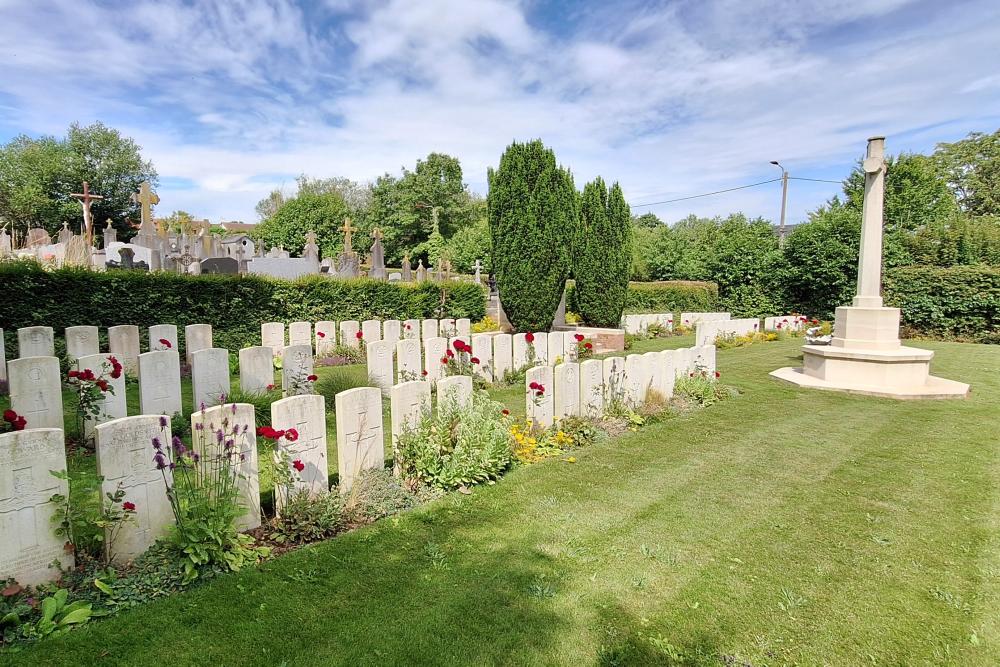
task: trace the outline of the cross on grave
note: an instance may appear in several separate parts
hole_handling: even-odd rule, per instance
[[[344,253],[348,253],[352,252],[352,232],[357,231],[357,228],[351,227],[351,218],[345,218],[344,225],[342,230],[344,234]]]
[[[83,180],[83,193],[73,193],[69,196],[80,200],[83,208],[84,226],[86,239],[88,245],[92,245],[93,241],[93,230],[91,210],[91,201],[103,200],[103,196],[91,194],[89,188],[89,183]]]
[[[481,262],[478,258],[473,267],[475,271],[474,278],[474,282],[477,284],[481,284],[481,272],[482,266]]]
[[[162,361],[157,361],[154,367],[154,377],[151,379],[154,387],[153,399],[164,400],[168,398],[167,384],[166,380],[167,372],[167,367],[166,363]]]
[[[159,196],[152,192],[148,181],[144,181],[140,186],[140,191],[131,195],[130,200],[134,203],[139,204],[141,208],[141,220],[140,233],[147,236],[153,236],[152,205],[159,204],[160,201]]]
[[[376,427],[369,426],[369,420],[370,414],[368,409],[364,408],[359,411],[357,420],[352,420],[353,423],[357,424],[357,428],[352,430],[348,430],[345,435],[348,442],[355,442],[357,456],[356,459],[359,464],[363,463],[367,452],[378,434],[375,431]],[[376,424],[381,424],[381,414],[378,414]],[[355,470],[351,472],[356,475],[359,470]]]

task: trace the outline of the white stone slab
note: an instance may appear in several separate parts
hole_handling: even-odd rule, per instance
[[[643,355],[639,354],[630,354],[625,357],[626,401],[631,407],[636,408],[644,403],[646,397],[648,373],[645,371]]]
[[[165,478],[170,481],[172,474],[168,467],[160,471],[154,461],[155,450],[153,440],[164,452],[164,462],[170,462],[171,433],[169,419],[161,428],[159,416],[142,415],[115,419],[97,426],[95,443],[97,472],[102,477],[101,496],[115,495],[119,488],[125,492],[123,502],[133,503],[135,508],[129,519],[122,523],[113,542],[107,545],[116,562],[126,562],[142,554],[159,539],[166,537],[174,523],[174,517],[166,491]],[[106,531],[106,541],[111,539],[111,531]]]
[[[708,321],[699,322],[696,326],[696,346],[715,344],[717,338],[721,336],[742,336],[757,333],[760,328],[760,320],[756,318],[741,318],[743,319]]]
[[[192,324],[185,326],[185,345],[186,359],[188,364],[192,363],[192,354],[197,351],[212,348],[213,344],[212,328],[210,324]]]
[[[64,428],[59,360],[53,356],[31,357],[15,359],[8,362],[8,376],[11,408],[26,419],[28,429],[43,428]]]
[[[393,345],[402,338],[402,323],[398,320],[385,320],[382,324],[382,340]]]
[[[0,382],[7,383],[8,379],[7,374],[7,365],[5,349],[4,332],[2,328],[0,328]],[[6,393],[7,389],[5,385],[0,388],[0,394]]]
[[[263,275],[286,280],[295,280],[305,276],[317,274],[317,264],[309,259],[301,258],[254,257],[248,261],[248,274]]]
[[[303,490],[315,495],[328,491],[328,464],[326,422],[324,398],[319,395],[301,395],[284,398],[271,404],[272,427],[278,430],[296,429],[298,437],[293,443],[284,438],[278,441],[278,448],[287,455],[288,464],[293,475],[297,480],[293,485],[294,491]],[[276,492],[275,497],[279,510],[284,502],[284,493]],[[296,471],[291,467],[297,459],[305,466],[301,472]],[[338,418],[338,430],[340,426]]]
[[[143,415],[172,415],[182,412],[182,402],[179,355],[176,349],[150,351],[139,355],[139,374],[140,410]]]
[[[119,325],[108,328],[109,350],[123,366],[126,373],[135,374],[138,370],[138,356],[140,352],[140,337],[138,325]]]
[[[536,366],[526,370],[525,384],[526,418],[538,427],[545,428],[552,426],[554,418],[553,383],[553,368],[548,366]],[[545,389],[539,397],[537,390],[530,388],[531,383],[538,383]]]
[[[565,361],[570,362],[577,362],[579,357],[578,350],[578,343],[581,341],[577,341],[576,336],[579,335],[575,332],[563,332],[562,336],[564,340],[563,344],[564,348],[563,356]],[[554,333],[550,333],[550,339],[553,334]]]
[[[491,383],[494,381],[493,367],[494,362],[492,357],[493,353],[492,335],[486,334],[471,335],[472,359],[478,359],[478,363],[473,362],[473,371],[475,375]]]
[[[707,376],[714,377],[716,370],[716,348],[713,344],[700,347],[692,348],[693,358],[693,362],[696,372],[705,372]]]
[[[548,334],[545,332],[533,332],[534,339],[533,346],[535,354],[534,364],[553,365],[549,363],[548,350]]]
[[[647,395],[650,390],[657,392],[661,398],[667,398],[666,391],[666,387],[667,383],[665,377],[661,354],[658,352],[647,352],[643,354],[642,369],[645,375],[644,380],[646,387]]]
[[[439,320],[439,334],[441,337],[452,338],[458,333],[457,330],[456,320],[452,318],[444,318]]]
[[[766,317],[764,320],[764,329],[768,331],[796,331],[800,330],[804,327],[806,318],[802,316],[794,315],[778,316]]]
[[[676,358],[673,350],[665,350],[658,353],[660,355],[661,381],[661,389],[667,399],[673,396],[673,391],[676,378],[675,359]]]
[[[384,439],[381,392],[376,387],[361,387],[338,393],[335,398],[338,451],[338,467],[341,492],[349,490],[357,477],[364,469],[384,467]]]
[[[346,347],[361,348],[362,342],[358,337],[358,334],[361,330],[359,322],[354,320],[348,320],[340,322],[340,344]]]
[[[366,353],[368,376],[371,383],[381,389],[387,395],[394,381],[393,362],[394,343],[382,340],[367,343]]]
[[[40,326],[18,328],[17,330],[18,340],[18,358],[35,357],[46,357],[55,356],[54,345],[54,332],[52,327]]]
[[[12,578],[22,585],[35,585],[56,579],[61,575],[59,567],[51,567],[54,562],[68,569],[74,567],[74,558],[63,549],[67,538],[55,534],[53,520],[61,511],[60,506],[50,500],[53,495],[69,496],[68,481],[55,478],[49,471],[66,472],[64,433],[61,428],[30,428],[25,430],[0,434],[0,581]]]
[[[493,371],[494,381],[502,382],[506,374],[514,368],[512,352],[513,350],[513,339],[511,334],[501,333],[492,336],[493,354]]]
[[[578,364],[570,362],[556,365],[553,372],[554,383],[554,404],[553,413],[556,420],[569,416],[579,416],[581,411],[581,391],[580,368]]]
[[[424,319],[421,323],[421,336],[422,340],[439,337],[439,321],[436,319]]]
[[[680,323],[686,327],[693,328],[697,323],[724,320],[728,320],[732,317],[729,312],[682,312],[680,315]]]
[[[283,396],[289,396],[313,393],[313,382],[307,379],[314,374],[314,363],[311,344],[301,344],[297,345],[290,345],[285,348],[283,353],[282,376],[282,388]]]
[[[412,339],[421,340],[421,321],[418,319],[410,319],[404,321],[402,327],[402,337],[405,339]]]
[[[471,325],[471,320],[468,318],[460,318],[455,320],[456,335],[468,338],[472,336]]]
[[[455,375],[440,379],[437,383],[437,403],[439,407],[451,403],[461,407],[468,405],[471,400],[473,388],[472,377],[463,375]]]
[[[289,346],[309,345],[311,348],[312,342],[312,326],[310,322],[298,321],[289,324],[288,329]]]
[[[263,393],[268,391],[268,387],[274,385],[273,349],[269,346],[256,346],[241,349],[239,353],[239,364],[240,386],[242,391],[248,393]]]
[[[615,403],[625,403],[627,399],[627,380],[625,374],[625,357],[616,356],[603,359],[604,399],[605,410]]]
[[[281,322],[269,322],[261,324],[261,335],[262,345],[272,349],[274,357],[280,357],[285,345],[285,325]]]
[[[512,335],[512,368],[516,371],[523,369],[531,365],[532,360],[530,351],[534,349],[532,344],[528,343],[526,338],[527,334],[523,333],[517,333]]]
[[[423,381],[406,381],[393,386],[390,395],[391,430],[394,462],[397,456],[396,454],[399,437],[405,430],[415,428],[423,417],[431,412],[431,384]]]
[[[84,422],[84,438],[89,439],[93,432],[94,427],[98,424],[127,416],[126,395],[126,382],[125,375],[121,374],[118,378],[111,377],[112,364],[109,359],[114,355],[107,353],[93,355],[77,358],[76,367],[78,371],[91,370],[97,378],[103,376],[108,385],[109,390],[103,394],[103,399],[97,403],[98,413],[91,418],[86,418]]]
[[[363,337],[365,343],[377,342],[382,340],[381,331],[381,322],[378,320],[366,320],[361,323],[361,329]]]
[[[397,364],[397,382],[403,383],[422,379],[424,370],[421,355],[421,345],[419,340],[410,338],[398,341],[395,345],[395,352]]]
[[[603,365],[602,360],[591,359],[580,362],[580,391],[581,413],[584,417],[597,418],[603,415],[604,407],[604,388]]]
[[[546,358],[550,364],[554,366],[558,363],[565,361],[565,338],[562,332],[552,332],[547,335],[547,351]]]
[[[691,357],[690,348],[680,348],[673,351],[674,355],[674,367],[675,377],[685,377],[689,376],[690,372]]]
[[[224,402],[224,397],[231,392],[231,383],[228,350],[221,348],[209,348],[196,351],[192,353],[192,368],[191,372],[193,395],[194,410],[199,410],[202,405],[211,406]]]
[[[445,365],[442,361],[446,354],[448,341],[442,337],[427,338],[424,342],[424,368],[427,372],[427,379],[433,383],[444,376],[444,371]]]
[[[254,406],[246,403],[227,403],[191,413],[192,446],[199,454],[208,471],[221,470],[224,466],[233,472],[243,513],[237,520],[239,530],[252,530],[261,524],[259,481],[259,466],[256,441],[256,419]]]
[[[72,359],[99,354],[99,329],[95,326],[74,326],[65,329],[65,339],[67,356]]]
[[[178,350],[178,330],[176,325],[172,324],[160,324],[149,327],[148,334],[148,351],[167,350]]]
[[[337,329],[336,321],[318,321],[315,326],[315,336],[314,343],[315,355],[318,357],[328,356],[332,354],[337,343],[336,333]]]

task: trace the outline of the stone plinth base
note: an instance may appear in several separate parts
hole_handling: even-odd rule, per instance
[[[784,367],[769,373],[774,378],[806,388],[850,393],[905,400],[910,399],[966,399],[970,389],[967,384],[928,375],[923,385],[900,386],[879,386],[845,383],[834,383],[805,374],[801,368]]]
[[[593,342],[595,354],[600,354],[624,351],[625,332],[621,329],[564,325],[555,327],[554,330],[566,332],[570,331],[580,333]]]

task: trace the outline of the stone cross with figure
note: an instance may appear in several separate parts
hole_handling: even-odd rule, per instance
[[[131,202],[141,205],[141,216],[140,235],[153,236],[152,206],[160,203],[159,197],[151,191],[151,185],[147,180],[141,183],[139,193],[133,193],[130,198]]]
[[[351,218],[345,218],[342,230],[344,234],[344,253],[349,253],[353,251],[352,244],[352,232],[357,231],[357,228],[351,227]]]
[[[91,211],[91,201],[103,200],[103,196],[92,194],[89,189],[89,183],[83,180],[83,193],[73,193],[69,196],[79,199],[81,202],[83,210],[84,226],[86,241],[89,246],[93,245],[93,225]]]
[[[474,275],[474,280],[475,284],[482,284],[481,274],[482,266],[481,260],[477,259],[473,267],[475,272]]]

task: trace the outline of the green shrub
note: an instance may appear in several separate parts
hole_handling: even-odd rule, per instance
[[[502,406],[488,397],[487,393],[476,391],[466,406],[461,407],[453,400],[441,401],[435,413],[425,415],[416,428],[406,432],[399,438],[398,455],[400,468],[404,477],[422,484],[443,489],[452,489],[465,485],[470,485],[497,478],[512,462],[511,436],[501,412]]]
[[[501,301],[508,319],[517,331],[548,330],[561,300],[571,261],[571,249],[577,224],[577,196],[571,175],[557,164],[553,151],[537,140],[523,144],[514,142],[505,151],[496,170],[489,169],[488,215],[492,245],[492,259]]]
[[[1000,267],[974,266],[954,266],[949,268],[931,267],[900,267],[886,271],[884,277],[884,293],[886,305],[902,309],[902,324],[913,333],[935,337],[958,338],[981,342],[1000,343]]]
[[[631,264],[631,222],[630,213],[619,185],[615,183],[609,191],[602,178],[598,178],[584,187],[580,213],[580,226],[574,259],[576,307],[587,324],[600,327],[617,327],[626,304]]]
[[[677,313],[685,311],[694,312],[712,312],[719,309],[718,287],[713,283],[696,281],[664,281],[645,283],[633,282],[629,284],[626,296],[625,312],[634,313]],[[578,306],[577,288],[571,283],[567,290],[567,309],[576,313]]]
[[[410,509],[418,505],[419,501],[416,495],[402,485],[392,472],[384,468],[372,468],[362,471],[354,481],[349,492],[343,494],[344,518],[351,523],[366,523]]]

